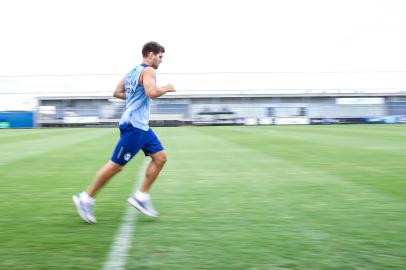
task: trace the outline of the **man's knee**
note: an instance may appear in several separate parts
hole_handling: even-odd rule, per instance
[[[109,161],[108,166],[110,170],[116,173],[117,173],[123,170],[124,166],[122,165],[117,164],[111,161]]]
[[[155,162],[163,166],[167,161],[168,159],[167,153],[164,151],[160,151],[162,152],[159,152],[155,154],[151,155],[151,156],[154,161]]]

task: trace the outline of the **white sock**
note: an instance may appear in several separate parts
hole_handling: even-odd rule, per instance
[[[138,190],[137,192],[136,190],[135,197],[136,199],[141,201],[145,201],[149,199],[150,199],[150,195],[147,193],[142,192]]]
[[[95,203],[95,198],[91,197],[87,192],[82,192],[81,194],[80,192],[80,197],[83,201],[88,203],[93,204]]]

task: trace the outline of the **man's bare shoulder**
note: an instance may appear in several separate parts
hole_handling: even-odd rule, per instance
[[[145,67],[144,70],[143,69],[141,75],[142,77],[146,76],[151,77],[155,77],[155,69],[153,67],[147,66],[149,67]]]
[[[147,67],[145,67],[143,71],[143,72],[154,73],[155,73],[155,69],[153,67],[149,66]]]
[[[140,77],[140,83],[142,84],[144,83],[144,79],[145,77],[147,81],[154,80],[155,78],[155,69],[152,67],[148,66],[143,69],[141,74]]]

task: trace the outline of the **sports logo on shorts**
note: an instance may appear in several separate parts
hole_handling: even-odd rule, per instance
[[[126,153],[123,158],[124,158],[125,161],[129,161],[131,157],[131,153]]]

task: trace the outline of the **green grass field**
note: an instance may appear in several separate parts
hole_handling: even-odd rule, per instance
[[[161,214],[160,219],[151,219],[137,214],[131,247],[124,269],[369,269],[406,269],[406,125],[338,125],[332,126],[209,127],[155,128],[156,132],[168,150],[170,160],[151,191],[157,209]],[[77,129],[0,130],[0,210],[0,269],[102,269],[128,206],[126,199],[132,192],[145,158],[140,154],[101,191],[97,199],[96,213],[98,224],[89,226],[80,220],[71,201],[71,196],[87,187],[101,165],[108,160],[118,137],[118,130],[105,128],[93,129]]]

